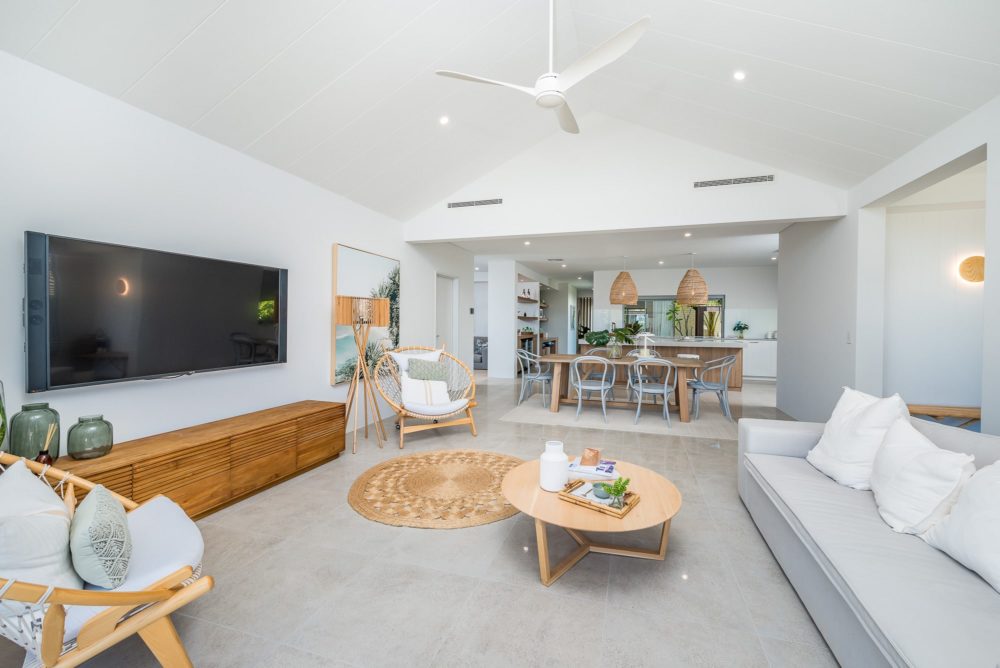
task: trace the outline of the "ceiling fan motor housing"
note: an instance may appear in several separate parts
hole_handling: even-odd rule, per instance
[[[536,95],[535,100],[538,105],[545,108],[556,108],[565,104],[565,97],[559,87],[558,76],[556,73],[547,73],[538,78],[535,85]]]

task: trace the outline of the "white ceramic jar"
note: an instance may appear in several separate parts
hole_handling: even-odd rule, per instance
[[[546,441],[545,450],[540,459],[540,486],[544,491],[557,492],[562,490],[568,482],[569,472],[569,461],[561,441]]]

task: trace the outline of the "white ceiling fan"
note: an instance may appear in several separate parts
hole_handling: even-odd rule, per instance
[[[643,17],[597,47],[560,73],[554,72],[555,0],[549,0],[549,36],[548,71],[540,76],[533,87],[519,85],[448,70],[436,70],[437,75],[510,88],[531,95],[540,107],[555,109],[560,126],[565,132],[579,133],[579,127],[566,101],[565,93],[573,86],[600,69],[615,61],[629,51],[639,40],[649,24],[650,17]]]

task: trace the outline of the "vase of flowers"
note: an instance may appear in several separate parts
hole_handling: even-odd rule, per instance
[[[745,322],[741,320],[737,321],[733,327],[733,331],[736,332],[739,339],[743,339],[746,331],[750,329],[749,324]]]

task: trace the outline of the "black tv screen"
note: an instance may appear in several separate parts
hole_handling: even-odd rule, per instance
[[[25,313],[28,392],[286,362],[287,270],[35,233],[26,232],[26,288]]]

